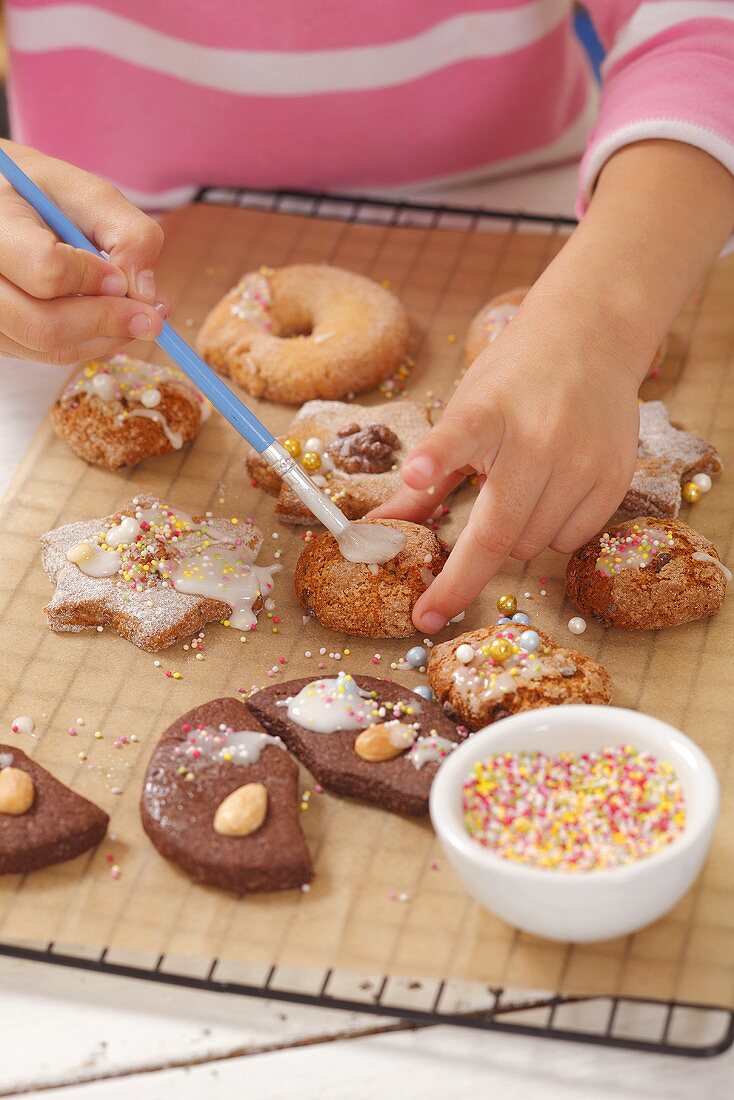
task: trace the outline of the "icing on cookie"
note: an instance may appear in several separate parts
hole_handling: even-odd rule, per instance
[[[341,671],[336,678],[317,680],[305,686],[294,696],[285,701],[288,717],[302,728],[321,733],[333,733],[339,730],[363,730],[372,723],[374,711],[372,704],[364,699],[360,689],[351,675]]]
[[[563,670],[552,653],[542,654],[524,646],[520,640],[525,625],[517,626],[509,625],[497,628],[492,636],[481,642],[476,643],[471,660],[464,660],[468,655],[465,651],[459,656],[458,649],[465,650],[463,646],[458,647],[456,654],[459,663],[452,674],[456,690],[476,706],[514,692],[519,688],[546,676],[563,675]],[[492,655],[493,646],[495,651],[504,654],[501,659]]]
[[[112,577],[119,572],[122,566],[122,559],[119,553],[112,549],[105,549],[91,541],[85,540],[71,547],[67,552],[66,556],[68,561],[77,565],[80,570],[88,576],[94,578]]]
[[[496,339],[507,326],[514,317],[517,310],[517,305],[512,303],[502,303],[489,310],[484,321],[484,326],[489,344]]]
[[[197,761],[211,761],[244,765],[257,763],[264,748],[268,745],[275,745],[284,749],[283,743],[280,738],[259,731],[241,730],[234,731],[231,727],[223,726],[216,728],[209,726],[197,726],[193,730],[183,729],[187,734],[186,742],[176,748],[175,754],[184,758],[188,764]]]
[[[144,417],[153,420],[160,425],[173,449],[180,449],[183,445],[183,436],[171,429],[166,417],[156,409],[161,400],[160,385],[164,383],[180,387],[195,393],[183,372],[172,366],[149,364],[132,359],[124,355],[119,355],[107,362],[95,361],[87,364],[65,390],[62,400],[67,400],[83,393],[98,399],[106,406],[114,402],[123,402],[123,411],[117,415],[117,423],[122,423],[131,416]],[[204,419],[204,402],[201,398],[201,417]],[[129,404],[140,404],[141,408],[131,409]]]
[[[419,771],[427,763],[439,762],[457,747],[456,743],[433,733],[428,736],[419,737],[406,755],[406,759]]]
[[[246,547],[231,549],[220,547],[199,545],[193,554],[175,560],[168,566],[166,576],[177,591],[187,594],[211,598],[227,604],[231,607],[230,625],[241,630],[252,626],[257,622],[253,607],[258,598],[266,599],[274,588],[273,574],[283,568],[276,564],[266,567],[254,566],[252,552]]]
[[[265,331],[270,332],[272,328],[272,298],[271,285],[265,269],[261,271],[250,273],[242,278],[236,289],[236,295],[230,306],[230,313],[239,319],[254,323]]]
[[[0,753],[0,770],[8,767],[12,766],[13,760],[13,753]]]
[[[714,556],[703,551],[695,551],[691,556],[693,560],[710,563],[717,567],[723,575],[727,584],[731,582],[732,578],[732,573],[724,563]]]
[[[628,535],[611,535],[605,532],[599,539],[600,552],[596,562],[596,569],[599,575],[608,578],[612,577],[630,568],[645,569],[661,551],[676,545],[670,532],[656,529],[642,528],[635,524]]]
[[[367,524],[349,523],[347,528],[336,537],[342,557],[352,562],[370,565],[382,564],[392,559],[403,550],[406,540],[405,535],[401,532],[377,523]]]

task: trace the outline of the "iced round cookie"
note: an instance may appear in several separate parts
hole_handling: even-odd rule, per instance
[[[196,436],[211,408],[182,372],[173,366],[149,364],[121,354],[108,361],[92,361],[86,364],[72,380],[52,408],[52,421],[56,432],[77,455],[89,462],[113,469],[134,465],[145,459],[177,450]]]
[[[642,517],[609,528],[576,551],[568,563],[566,574],[567,593],[579,610],[596,618],[604,625],[630,630],[648,630],[669,627],[714,614],[721,608],[731,574],[722,562],[714,545],[682,522],[675,520],[662,521],[657,517]]]
[[[366,407],[353,403],[330,401],[308,401],[298,412],[281,441],[297,461],[349,519],[358,519],[389,499],[402,483],[399,468],[403,460],[431,427],[427,412],[408,399]],[[275,513],[289,523],[314,524],[314,517],[293,490],[283,482],[261,456],[252,450],[246,459],[249,475],[266,491],[276,497]]]
[[[406,637],[415,632],[411,616],[416,602],[443,567],[448,557],[448,547],[435,533],[420,525],[401,520],[388,519],[357,521],[361,523],[378,523],[405,534],[405,546],[394,558],[382,565],[365,565],[348,561],[341,554],[332,534],[323,534],[306,545],[296,565],[295,580],[296,595],[305,609],[324,626],[354,635],[368,637]]]
[[[318,398],[337,399],[374,388],[397,369],[408,352],[410,334],[408,316],[396,296],[368,278],[325,264],[294,264],[276,270],[265,268],[246,274],[209,313],[198,336],[197,348],[209,364],[232,378],[251,394],[291,405]]]
[[[449,714],[458,716],[465,725],[474,730],[521,711],[559,704],[608,704],[611,697],[611,680],[606,670],[587,656],[560,646],[541,631],[524,625],[511,622],[469,632],[432,648],[428,668],[429,683]]]

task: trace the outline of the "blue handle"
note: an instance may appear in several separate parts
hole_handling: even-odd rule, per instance
[[[187,375],[195,385],[241,435],[261,454],[276,438],[219,377],[178,334],[168,323],[164,323],[161,333],[156,342]],[[78,228],[18,166],[0,147],[0,171],[16,190],[35,210],[60,239],[75,247],[97,255],[102,255]]]

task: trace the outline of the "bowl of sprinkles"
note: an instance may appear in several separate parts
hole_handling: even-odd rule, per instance
[[[712,766],[698,746],[678,730],[650,716],[621,708],[575,705],[521,712],[471,736],[444,762],[434,782],[430,802],[431,818],[446,856],[465,886],[481,904],[517,928],[545,938],[576,942],[599,941],[628,934],[656,920],[676,904],[692,884],[706,857],[718,814],[719,786]]]

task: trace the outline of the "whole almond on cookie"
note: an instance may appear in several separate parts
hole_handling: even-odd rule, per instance
[[[355,752],[363,759],[370,762],[383,762],[396,758],[412,746],[415,739],[415,730],[410,725],[397,721],[393,722],[374,724],[362,731],[355,740],[354,745]]]
[[[0,772],[0,813],[18,816],[26,813],[33,804],[35,796],[35,790],[33,782],[29,774],[21,769],[10,767],[4,767]]]
[[[265,819],[268,805],[268,789],[261,783],[248,783],[236,789],[221,802],[215,814],[213,824],[214,830],[221,835],[235,837],[249,836],[260,828]]]

